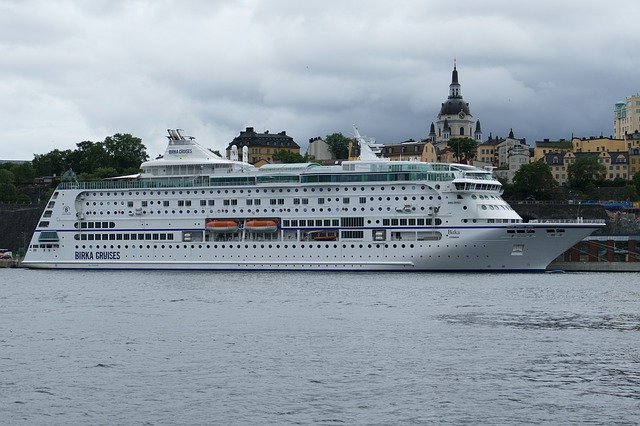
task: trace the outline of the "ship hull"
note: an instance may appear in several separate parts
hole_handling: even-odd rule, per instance
[[[162,244],[100,245],[90,248],[80,246],[71,241],[69,245],[62,243],[54,257],[48,252],[31,252],[23,262],[24,267],[52,269],[201,270],[350,271],[542,271],[559,255],[600,226],[584,224],[546,223],[503,227],[473,227],[437,228],[443,236],[439,241],[402,240],[381,242],[367,241],[313,241],[307,242],[259,241],[202,242],[186,244]],[[562,233],[554,232],[561,227]]]

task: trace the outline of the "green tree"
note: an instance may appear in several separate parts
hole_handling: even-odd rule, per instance
[[[146,148],[143,144],[141,139],[130,134],[122,134],[118,133],[106,138],[104,142],[104,148],[110,159],[110,163],[101,165],[114,167],[120,173],[134,170],[138,170],[141,163],[148,160],[148,155],[146,152]]]
[[[448,147],[452,149],[453,154],[457,161],[464,164],[470,163],[476,156],[477,152],[477,143],[473,139],[469,138],[451,138],[448,143]]]
[[[285,150],[279,150],[272,156],[273,160],[283,163],[304,163],[308,162],[308,156],[305,154],[303,157],[301,154],[292,152]]]
[[[570,186],[583,191],[586,190],[589,183],[593,183],[598,180],[602,179],[607,169],[601,164],[600,164],[596,155],[589,155],[576,158],[575,162],[569,165],[568,170],[568,178]]]
[[[12,164],[11,171],[14,175],[14,182],[17,184],[32,184],[35,178],[35,171],[32,164],[29,162],[24,163]]]
[[[638,173],[635,173],[632,179],[632,183],[635,187],[639,195],[640,193],[640,172],[636,172]]]
[[[0,184],[13,184],[15,180],[15,177],[12,171],[6,169],[0,168]]]
[[[623,197],[632,201],[637,201],[639,198],[639,193],[637,190],[635,185],[626,185],[623,193]]]
[[[513,180],[513,185],[514,195],[523,199],[531,197],[537,200],[543,200],[550,199],[556,184],[549,166],[544,161],[540,160],[522,166],[515,174]]]
[[[340,133],[334,133],[327,136],[325,140],[334,159],[348,159],[349,155],[349,145],[353,140],[344,136]]]
[[[17,191],[15,185],[12,184],[14,183],[7,183],[4,182],[0,183],[0,201],[15,201],[17,195]]]
[[[62,151],[55,149],[46,154],[34,155],[32,162],[36,175],[37,176],[44,176],[61,175],[67,168],[67,157],[73,151]]]

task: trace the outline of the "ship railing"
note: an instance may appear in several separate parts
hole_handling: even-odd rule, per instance
[[[602,219],[589,219],[578,218],[574,219],[542,219],[530,220],[526,223],[550,223],[557,224],[555,223],[568,224],[605,224],[605,221]]]
[[[198,179],[153,179],[122,181],[97,181],[75,182],[62,182],[58,185],[58,189],[62,190],[71,189],[92,190],[103,189],[137,189],[160,188],[193,187],[205,187],[210,185],[208,177]]]

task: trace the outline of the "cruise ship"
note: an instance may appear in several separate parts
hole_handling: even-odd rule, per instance
[[[487,171],[469,165],[386,160],[376,157],[360,136],[361,160],[326,166],[315,164],[270,164],[257,168],[248,163],[246,146],[239,154],[234,146],[229,159],[219,157],[179,130],[169,129],[167,149],[162,157],[142,164],[140,174],[96,182],[61,182],[53,193],[34,232],[22,265],[31,268],[221,270],[344,271],[543,271],[552,260],[605,223],[578,219],[526,222],[501,197],[502,185]]]

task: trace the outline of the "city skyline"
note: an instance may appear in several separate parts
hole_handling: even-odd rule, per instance
[[[470,104],[473,117],[481,120],[484,140],[490,135],[506,137],[510,129],[533,146],[535,140],[612,135],[614,103],[638,92],[636,73],[640,60],[634,52],[640,37],[632,30],[640,5],[628,0],[611,5],[596,1],[536,2],[517,4],[506,1],[472,2],[395,2],[393,10],[383,1],[310,4],[289,1],[179,2],[68,2],[58,4],[46,2],[2,2],[1,9],[3,58],[0,111],[7,140],[0,149],[0,159],[29,159],[53,149],[72,149],[83,140],[99,141],[115,133],[130,133],[142,138],[151,157],[164,152],[166,128],[183,128],[204,146],[222,151],[241,130],[250,126],[259,131],[287,132],[306,150],[308,138],[340,132],[348,136],[355,122],[363,133],[387,144],[426,137],[447,95],[455,56],[464,98]]]

